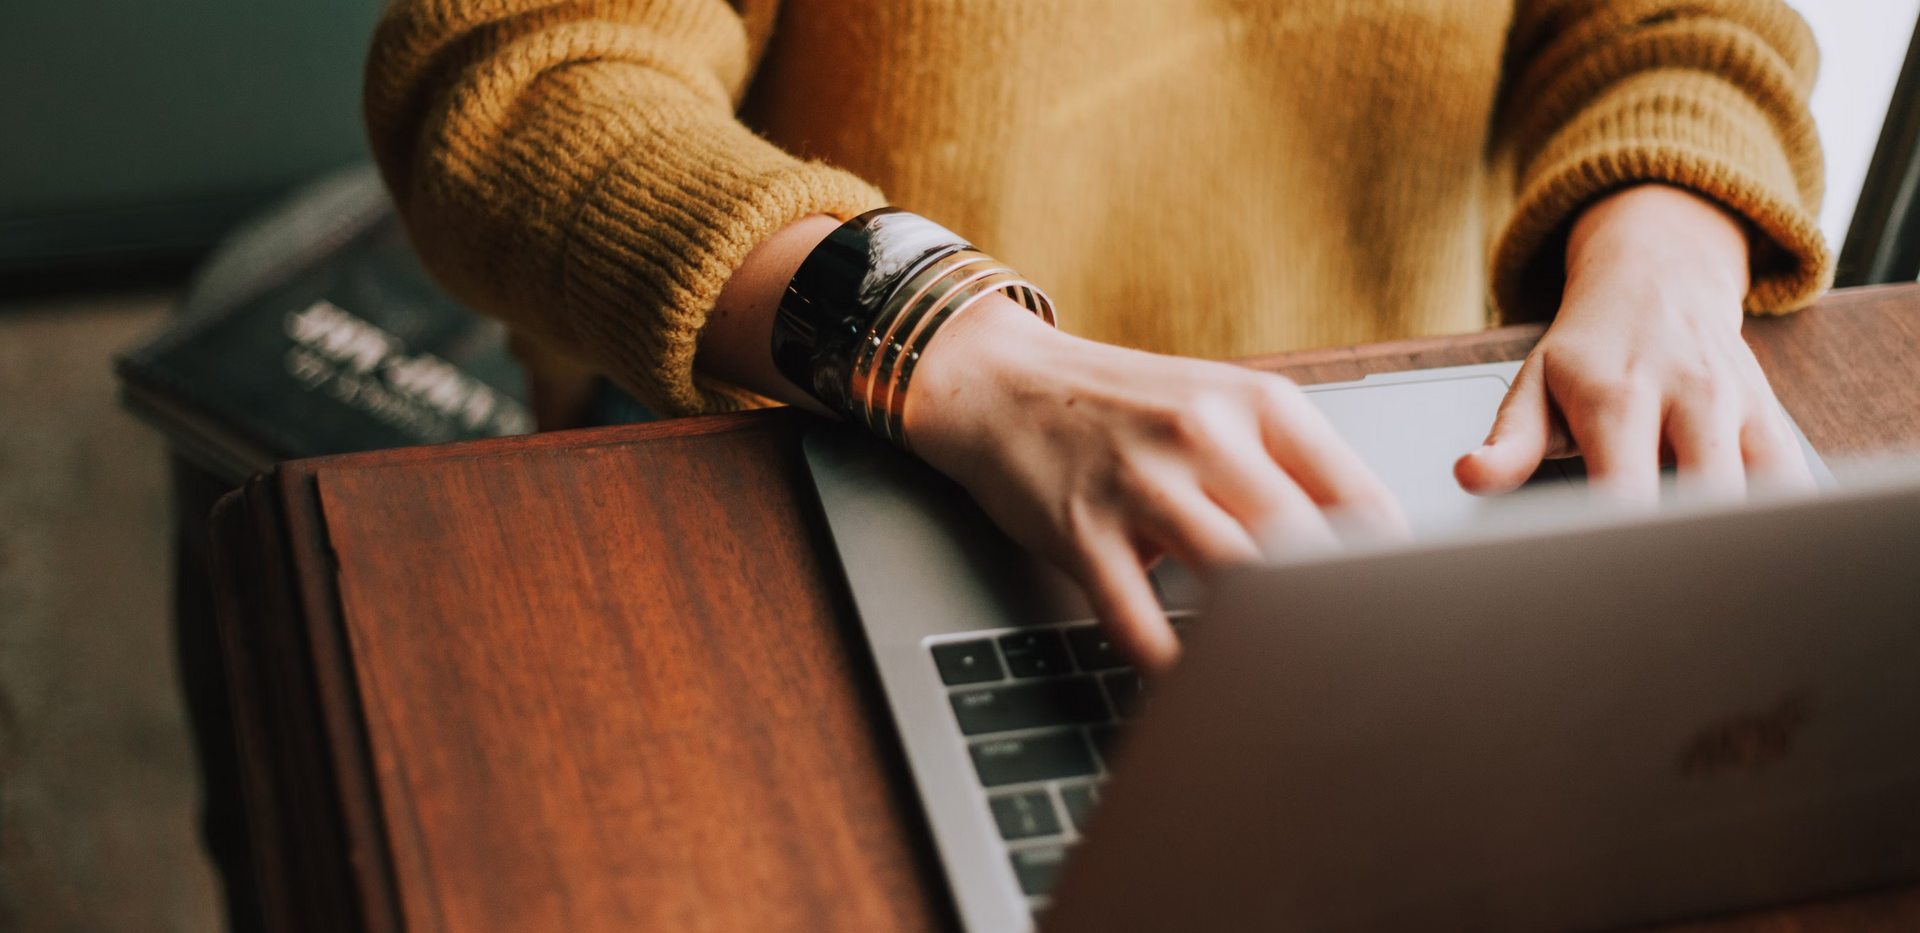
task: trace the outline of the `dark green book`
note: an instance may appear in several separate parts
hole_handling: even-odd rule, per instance
[[[235,484],[276,461],[295,458],[532,432],[523,373],[505,348],[505,328],[466,309],[437,286],[421,268],[375,175],[364,168],[325,180],[236,234],[210,261],[167,328],[117,361],[124,404],[160,428],[184,456]]]

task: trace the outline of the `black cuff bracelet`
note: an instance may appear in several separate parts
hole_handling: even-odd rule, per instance
[[[913,368],[938,327],[991,293],[1004,292],[1051,324],[1055,321],[1051,303],[1043,293],[945,228],[895,207],[867,212],[840,226],[807,256],[785,291],[773,327],[772,354],[779,371],[834,412],[905,448],[904,407]]]

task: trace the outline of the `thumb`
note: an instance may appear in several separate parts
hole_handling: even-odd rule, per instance
[[[1523,364],[1501,405],[1491,432],[1482,446],[1461,457],[1455,464],[1455,477],[1464,490],[1477,495],[1496,495],[1512,491],[1524,483],[1537,469],[1547,452],[1552,429],[1550,409],[1543,372],[1538,355],[1533,355]]]

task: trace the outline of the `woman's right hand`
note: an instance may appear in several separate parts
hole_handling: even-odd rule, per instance
[[[965,487],[1010,537],[1062,567],[1079,582],[1117,645],[1147,671],[1170,666],[1179,650],[1146,575],[1153,561],[1168,553],[1198,572],[1258,559],[1264,551],[1331,546],[1335,539],[1326,515],[1336,510],[1377,534],[1404,534],[1406,525],[1397,503],[1301,392],[1285,378],[1223,364],[1131,351],[1059,333],[1007,298],[995,294],[941,327],[917,364],[904,417],[914,452]],[[822,413],[825,408],[780,374],[771,357],[769,335],[783,290],[807,255],[839,224],[832,217],[812,216],[791,223],[754,249],[726,284],[702,329],[696,366],[708,376]]]
[[[1327,513],[1337,510],[1378,534],[1405,535],[1406,522],[1393,497],[1296,386],[1282,377],[1222,364],[1123,349],[1058,333],[1010,300],[995,296],[940,329],[920,361],[904,418],[915,453],[965,487],[1007,534],[1036,553],[1053,560],[1079,582],[1117,645],[1149,672],[1166,668],[1179,651],[1147,576],[1148,567],[1164,553],[1199,572],[1259,559],[1264,551],[1335,544]]]

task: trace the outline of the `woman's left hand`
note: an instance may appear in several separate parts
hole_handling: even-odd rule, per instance
[[[1574,224],[1567,250],[1567,284],[1556,320],[1525,362],[1502,405],[1487,443],[1457,461],[1455,475],[1465,490],[1483,495],[1507,492],[1523,484],[1545,458],[1583,455],[1594,492],[1643,507],[1657,501],[1660,464],[1677,464],[1683,490],[1724,498],[1743,498],[1750,479],[1774,485],[1811,486],[1810,470],[1752,352],[1741,338],[1742,304],[1749,284],[1747,241],[1739,224],[1719,207],[1677,188],[1643,184],[1594,203]]]

